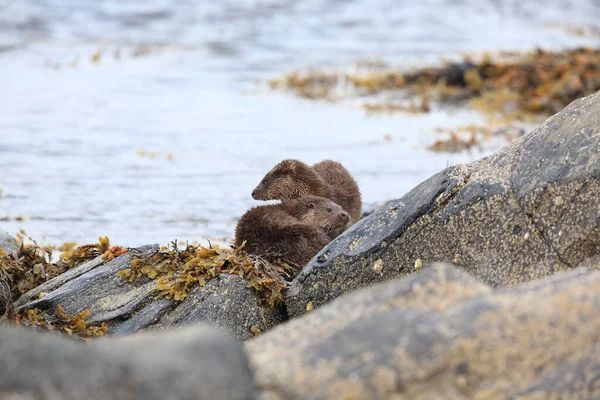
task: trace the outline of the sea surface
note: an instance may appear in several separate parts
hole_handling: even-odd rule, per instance
[[[41,242],[59,244],[65,241],[95,242],[97,237],[108,235],[114,244],[130,246],[179,240],[225,242],[232,237],[236,219],[249,207],[259,204],[249,194],[265,173],[282,158],[297,158],[312,164],[326,158],[342,161],[359,182],[366,209],[401,195],[448,165],[472,161],[497,149],[500,144],[473,152],[450,154],[428,152],[433,129],[484,121],[481,116],[469,110],[435,111],[426,115],[369,116],[355,107],[295,98],[280,92],[270,92],[265,82],[284,73],[308,67],[346,66],[361,60],[382,60],[406,67],[436,63],[440,57],[487,51],[545,49],[598,45],[598,37],[572,36],[556,24],[599,25],[600,0],[535,1],[531,0],[428,0],[424,1],[260,0],[199,1],[195,0],[131,1],[117,0],[0,0],[0,228],[14,234],[21,228]]]

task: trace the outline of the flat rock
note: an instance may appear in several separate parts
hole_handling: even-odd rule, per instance
[[[303,316],[285,323],[245,344],[254,370],[258,389],[263,399],[412,399],[416,400],[517,399],[585,399],[600,398],[600,382],[597,378],[600,362],[600,272],[577,269],[516,287],[493,289],[455,266],[435,265],[409,277],[380,284],[345,295]]]
[[[571,269],[600,253],[600,92],[575,101],[530,134],[490,156],[466,165],[453,166],[435,175],[415,188],[401,199],[388,203],[360,221],[318,253],[296,278],[286,295],[286,304],[290,317],[304,314],[309,303],[317,307],[345,293],[376,283],[408,275],[433,262],[451,262],[494,287],[515,285]]]
[[[17,313],[23,313],[30,309],[36,308],[47,314],[53,314],[57,306],[62,306],[65,312],[74,315],[86,309],[90,311],[90,316],[87,321],[93,324],[107,323],[110,335],[125,335],[148,329],[175,327],[201,321],[208,322],[225,330],[241,341],[253,337],[253,332],[264,332],[286,319],[287,315],[282,307],[273,308],[259,304],[254,290],[246,287],[245,281],[236,276],[222,275],[209,282],[205,287],[196,289],[184,300],[180,302],[166,299],[157,299],[154,290],[156,282],[145,277],[133,283],[125,281],[118,275],[119,271],[130,267],[132,251],[106,263],[100,258],[85,263],[55,278],[24,294],[15,304]],[[135,250],[141,254],[157,251],[157,246],[146,246]]]
[[[201,325],[157,333],[146,333],[123,338],[100,339],[86,343],[44,333],[34,332],[0,326],[0,398],[13,400],[38,399],[57,400],[102,399],[157,399],[225,399],[238,400],[255,398],[253,380],[243,349],[237,341],[217,329]]]

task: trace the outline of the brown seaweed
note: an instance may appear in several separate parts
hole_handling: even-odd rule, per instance
[[[22,294],[63,273],[70,269],[75,267],[86,261],[102,256],[105,261],[109,261],[129,250],[118,246],[110,247],[109,237],[100,237],[98,244],[88,244],[76,247],[74,243],[66,243],[59,247],[45,246],[40,245],[23,231],[17,237],[20,247],[17,255],[7,253],[0,249],[0,280],[7,283],[15,300]],[[65,250],[56,262],[52,262],[53,249]],[[30,243],[25,242],[26,237]]]
[[[119,276],[128,281],[133,282],[144,276],[157,281],[155,289],[158,298],[165,298],[180,301],[185,299],[193,288],[205,286],[207,282],[223,274],[236,275],[246,280],[247,286],[256,290],[259,296],[259,301],[274,306],[282,301],[282,293],[287,287],[284,278],[291,278],[293,268],[289,265],[282,262],[278,265],[270,263],[259,257],[248,254],[243,251],[243,246],[227,248],[186,244],[186,249],[180,250],[175,240],[170,246],[148,255],[132,255],[131,268],[120,271]]]
[[[64,312],[64,307],[58,306],[55,310],[53,315],[49,317],[45,316],[44,313],[37,309],[29,309],[23,314],[18,314],[14,319],[14,324],[21,327],[31,328],[39,330],[56,332],[78,338],[85,339],[89,339],[101,336],[107,333],[108,329],[105,323],[99,325],[88,324],[85,320],[89,317],[90,313],[87,309],[73,316]]]
[[[402,97],[402,104],[390,99],[377,103],[371,101],[365,102],[363,107],[369,112],[429,112],[429,100],[444,103],[459,104],[469,100],[485,100],[467,103],[489,114],[513,120],[528,120],[535,116],[547,116],[557,112],[574,100],[600,90],[600,49],[579,48],[557,51],[546,51],[539,49],[532,52],[519,54],[500,54],[495,61],[489,54],[476,61],[468,57],[458,62],[450,62],[438,67],[427,67],[408,72],[400,70],[361,70],[350,72],[342,72],[318,70],[298,71],[270,81],[269,86],[274,89],[285,90],[304,98],[334,100],[354,96],[365,96],[402,91],[406,97]]]
[[[525,128],[511,125],[505,126],[493,126],[468,125],[449,129],[438,128],[434,132],[438,138],[426,149],[436,152],[442,152],[455,153],[476,148],[482,149],[484,143],[496,137],[503,137],[509,142],[524,135],[526,131]]]

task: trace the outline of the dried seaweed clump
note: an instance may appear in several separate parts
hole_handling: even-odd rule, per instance
[[[207,247],[199,245],[187,245],[183,251],[178,248],[177,242],[173,242],[170,247],[164,248],[157,252],[145,255],[134,255],[131,264],[131,268],[120,271],[119,275],[124,279],[133,282],[144,276],[156,280],[157,284],[154,290],[158,292],[157,297],[180,301],[185,299],[193,288],[205,286],[207,282],[221,274],[228,274],[237,275],[246,280],[247,286],[255,289],[259,295],[259,301],[272,307],[283,300],[282,293],[286,286],[283,278],[289,276],[290,267],[286,264],[275,266],[258,257],[247,254],[243,250],[243,245],[237,248]]]
[[[50,246],[40,246],[32,237],[27,237],[31,243],[25,243],[26,232],[22,231],[17,237],[20,244],[20,248],[16,257],[12,254],[8,254],[0,249],[0,280],[5,281],[8,285],[15,299],[24,293],[84,262],[102,255],[106,262],[128,251],[129,249],[116,246],[110,247],[109,237],[100,237],[98,244],[89,244],[73,248],[72,243],[65,246],[69,250],[62,254],[56,262],[52,262],[53,250]]]
[[[436,152],[440,152],[455,153],[476,148],[483,149],[483,143],[491,140],[494,138],[501,137],[505,139],[509,142],[524,135],[526,132],[525,128],[514,126],[490,126],[468,125],[450,129],[438,129],[434,132],[439,138],[426,149]]]
[[[110,239],[106,236],[104,237],[98,237],[98,244],[88,244],[77,247],[62,253],[58,262],[56,263],[67,268],[71,268],[84,262],[95,258],[109,251],[110,247]]]
[[[297,72],[269,81],[270,88],[287,90],[299,96],[314,99],[340,99],[344,97],[376,95],[383,93],[403,92],[405,96],[400,104],[395,98],[377,102],[369,101],[362,106],[369,112],[429,112],[429,100],[450,103],[458,103],[474,99],[473,106],[487,113],[511,120],[529,120],[534,116],[544,116],[558,112],[575,99],[586,96],[600,90],[600,49],[580,48],[552,52],[540,50],[521,54],[500,54],[495,61],[488,54],[476,62],[467,57],[459,62],[449,62],[440,67],[429,67],[410,72],[395,70],[359,70],[352,72],[327,72],[319,71]],[[407,107],[406,98],[410,101]]]
[[[0,249],[0,279],[5,281],[8,285],[13,295],[13,299],[63,272],[62,267],[56,265],[51,263],[52,249],[45,247],[41,247],[37,242],[30,238],[31,244],[25,244],[23,240],[23,236],[19,236],[20,248],[17,255],[8,254]]]
[[[12,254],[10,255],[0,248],[0,282],[5,282],[10,288],[14,283],[17,276],[23,272],[20,266],[14,258]]]
[[[100,326],[88,324],[85,320],[90,314],[87,309],[73,316],[64,312],[63,307],[58,306],[52,316],[47,319],[39,309],[32,309],[28,310],[23,314],[16,315],[14,321],[17,326],[28,327],[46,331],[52,331],[83,339],[88,339],[101,336],[108,332],[108,328],[104,322]]]

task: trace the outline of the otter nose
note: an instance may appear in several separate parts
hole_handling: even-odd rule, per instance
[[[256,190],[253,190],[251,194],[253,199],[256,199]]]
[[[349,214],[345,212],[342,212],[341,215],[343,218],[348,219],[349,219]]]

